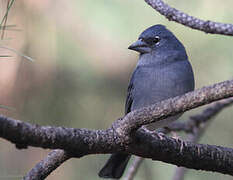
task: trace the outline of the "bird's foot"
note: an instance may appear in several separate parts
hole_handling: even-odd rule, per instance
[[[156,133],[155,131],[155,133],[160,140],[164,140],[164,138],[165,134],[161,132]]]
[[[182,153],[184,147],[187,146],[187,143],[181,139],[181,137],[176,134],[176,133],[172,131],[171,134],[172,134],[172,138],[176,140],[177,144],[178,143],[180,142],[181,144],[180,149],[180,153]]]

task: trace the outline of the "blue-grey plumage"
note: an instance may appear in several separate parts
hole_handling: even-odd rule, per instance
[[[163,100],[187,93],[188,92],[194,90],[194,78],[192,68],[190,64],[184,47],[180,41],[163,25],[156,25],[147,29],[140,35],[138,40],[129,47],[129,49],[136,51],[140,53],[139,59],[135,70],[131,78],[128,88],[125,110],[125,114],[131,111],[157,103]],[[99,177],[110,178],[119,178],[121,177],[128,162],[130,155],[126,154],[121,154],[113,154],[99,173]],[[180,114],[146,126],[150,130],[166,126],[171,122],[179,118],[181,114]]]

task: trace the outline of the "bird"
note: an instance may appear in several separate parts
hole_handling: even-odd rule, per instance
[[[195,83],[194,78],[194,74],[185,49],[182,43],[178,40],[174,34],[163,25],[157,24],[148,28],[141,33],[137,41],[130,45],[128,49],[135,51],[139,53],[139,58],[135,69],[132,75],[128,86],[127,95],[125,106],[125,114],[138,109],[143,108],[170,98],[181,95],[194,90]],[[122,176],[127,165],[131,155],[122,153],[116,153],[111,155],[107,162],[99,173],[99,177],[118,179]],[[178,119],[183,114],[179,114],[145,126],[149,131],[152,131],[162,127],[166,127],[172,122]]]

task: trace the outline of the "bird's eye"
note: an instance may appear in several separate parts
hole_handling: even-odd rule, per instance
[[[160,39],[159,36],[155,36],[152,40],[152,41],[154,44],[158,43]]]

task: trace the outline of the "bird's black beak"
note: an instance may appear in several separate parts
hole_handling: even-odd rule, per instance
[[[151,49],[145,42],[140,39],[138,40],[134,43],[129,46],[128,49],[136,51],[140,53],[148,53],[152,50]]]

